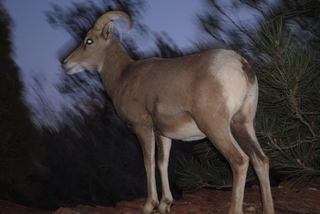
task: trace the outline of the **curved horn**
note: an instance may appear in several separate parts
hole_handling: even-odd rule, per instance
[[[130,18],[125,12],[119,11],[110,11],[104,14],[98,19],[93,27],[94,28],[98,30],[102,30],[107,23],[114,19],[121,19],[125,21],[127,23],[128,27],[128,31],[130,31],[132,27],[132,22]]]

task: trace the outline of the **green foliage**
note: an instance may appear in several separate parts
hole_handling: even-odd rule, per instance
[[[291,180],[295,182],[311,181],[320,177],[320,151],[319,149],[320,145],[319,140],[317,143],[305,144],[300,144],[296,146],[282,149],[277,151],[279,154],[277,158],[273,160],[275,166],[279,171],[281,173],[285,175],[285,179]]]
[[[178,185],[184,190],[189,191],[193,191],[197,190],[201,188],[215,188],[219,189],[232,187],[232,176],[230,172],[230,169],[226,161],[221,161],[205,159],[197,159],[191,156],[187,158],[183,156],[183,157],[179,159],[180,163],[176,168],[176,172],[179,176]]]
[[[209,141],[201,141],[194,145],[194,151],[198,156],[198,158],[192,156],[188,158],[184,157],[179,158],[180,163],[177,167],[176,172],[180,175],[178,180],[179,186],[185,190],[189,191],[193,191],[204,187],[209,188],[215,188],[219,189],[226,188],[230,188],[232,185],[232,178],[231,169],[228,163],[225,159],[215,148]]]
[[[320,143],[319,138],[320,127],[319,123],[320,115],[319,104],[320,106],[320,75],[319,53],[308,44],[300,44],[295,41],[292,31],[284,27],[282,21],[280,21],[263,26],[260,36],[261,45],[258,51],[267,57],[258,60],[257,68],[260,86],[260,98],[256,121],[257,127],[257,134],[260,140],[270,157],[271,165],[279,169],[285,176],[285,178],[292,179],[296,181],[305,181],[319,176],[320,168],[319,158],[320,154],[318,148]]]
[[[23,187],[26,183],[26,178],[34,172],[36,164],[35,163],[41,158],[43,151],[40,141],[40,136],[38,132],[34,127],[29,117],[29,113],[21,98],[21,95],[23,87],[18,75],[18,69],[11,57],[12,54],[10,38],[10,32],[9,27],[11,20],[0,2],[0,93],[0,173],[0,191],[8,191]]]
[[[252,63],[257,71],[260,93],[255,125],[258,139],[270,161],[271,167],[281,174],[283,179],[289,179],[295,182],[309,181],[320,177],[320,109],[320,63],[319,58],[320,36],[319,13],[320,1],[281,1],[277,2],[255,1],[234,1],[226,7],[222,7],[221,2],[208,0],[208,11],[198,16],[201,28],[206,33],[207,39],[203,42],[199,39],[197,45],[201,51],[215,47],[224,47],[234,49],[247,57]],[[219,162],[224,160],[211,144],[199,144],[195,149],[200,159],[192,158],[180,159],[183,167],[178,169],[181,181],[180,186],[187,190],[210,186],[217,187],[223,187],[222,180],[229,176],[224,175],[228,164],[221,168],[215,166],[223,166]],[[260,18],[257,14],[257,25],[248,25],[248,20],[236,20],[232,14],[242,7],[249,7],[256,13],[260,13]],[[254,174],[251,168],[247,177],[247,181],[254,179]],[[268,10],[262,5],[269,4]],[[216,175],[207,176],[208,173]]]
[[[228,162],[218,151],[212,144],[210,141],[205,140],[197,143],[194,146],[194,151],[197,156],[189,156],[191,157],[182,156],[179,160],[179,164],[176,168],[176,172],[179,176],[178,180],[178,184],[183,190],[190,191],[194,191],[203,188],[228,189],[232,187],[232,171]],[[255,181],[256,177],[255,173],[251,165],[248,170],[247,177],[247,183],[251,183]]]

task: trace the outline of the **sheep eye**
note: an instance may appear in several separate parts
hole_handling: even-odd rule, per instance
[[[90,45],[93,44],[93,40],[91,39],[87,39],[86,44]]]

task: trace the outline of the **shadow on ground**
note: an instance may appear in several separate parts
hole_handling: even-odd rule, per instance
[[[272,187],[272,192],[274,200],[275,210],[276,214],[281,214],[320,213],[320,183],[302,183],[293,186],[292,182],[280,183],[277,187]],[[227,213],[230,203],[231,191],[227,191],[208,189],[202,189],[192,193],[183,193],[183,198],[175,201],[172,210],[172,214],[202,214],[217,213],[222,214]],[[6,201],[0,200],[0,213],[3,214],[137,214],[141,211],[146,199],[141,198],[133,201],[124,201],[117,203],[116,207],[103,207],[101,206],[93,207],[82,205],[72,208],[60,208],[56,211],[42,210],[25,207]],[[245,214],[262,213],[262,208],[260,200],[259,186],[253,186],[245,189],[245,195],[243,207]]]

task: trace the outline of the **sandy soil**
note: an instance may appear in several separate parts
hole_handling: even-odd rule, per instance
[[[314,183],[304,183],[294,186],[290,183],[282,183],[276,187],[272,187],[272,192],[274,200],[275,210],[277,214],[320,213],[320,184]],[[228,212],[230,204],[231,191],[227,191],[208,189],[202,189],[192,193],[183,193],[183,198],[175,201],[172,210],[171,214],[198,214],[219,213],[223,214]],[[22,206],[6,201],[0,200],[0,214],[137,214],[141,211],[146,199],[142,198],[131,201],[124,201],[117,203],[116,207],[103,207],[101,206],[93,207],[82,205],[72,208],[60,208],[55,211],[34,209]],[[262,213],[259,190],[259,186],[254,186],[252,187],[246,188],[243,209],[245,214]]]

